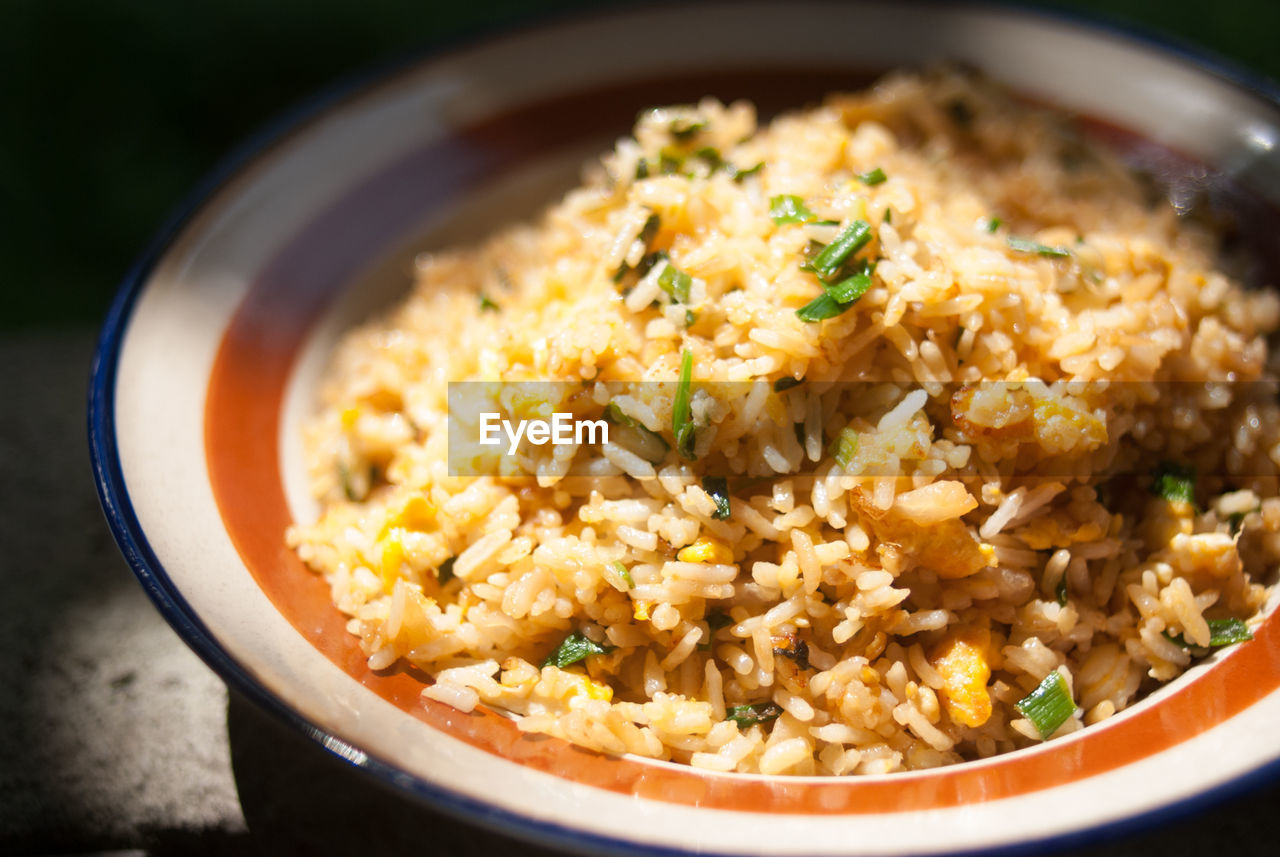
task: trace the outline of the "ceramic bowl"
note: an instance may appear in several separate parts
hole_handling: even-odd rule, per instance
[[[1280,198],[1280,117],[1273,94],[1202,58],[1133,35],[1045,13],[989,6],[792,2],[658,7],[566,21],[415,60],[329,94],[254,139],[211,178],[157,239],[120,290],[99,345],[90,393],[91,448],[102,501],[120,547],[160,609],[181,635],[228,683],[392,787],[466,818],[528,839],[591,853],[893,854],[981,851],[1067,838],[1164,812],[1270,773],[1280,749],[1280,627],[1270,618],[1252,642],[1202,666],[1101,726],[1003,757],[931,771],[830,780],[711,774],[672,764],[597,755],[545,737],[522,736],[509,719],[487,710],[468,714],[418,699],[422,683],[409,672],[371,673],[319,577],[306,570],[283,543],[286,525],[316,512],[306,490],[297,434],[328,352],[340,332],[409,287],[413,254],[475,237],[548,204],[574,181],[584,160],[607,149],[644,106],[692,101],[703,95],[756,100],[764,114],[817,101],[827,91],[860,87],[887,69],[950,60],[973,64],[1027,97],[1078,113],[1128,151],[1202,184],[1223,173],[1258,211]]]

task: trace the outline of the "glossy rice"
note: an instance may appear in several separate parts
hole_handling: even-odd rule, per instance
[[[1280,550],[1280,428],[1266,345],[1280,318],[1274,292],[1244,288],[1219,268],[1213,236],[1092,145],[1062,116],[1026,107],[968,73],[901,74],[759,128],[751,105],[712,102],[651,110],[567,195],[533,223],[508,228],[479,246],[421,257],[412,295],[386,315],[350,333],[336,350],[307,439],[320,518],[289,530],[287,541],[326,581],[374,670],[410,663],[434,677],[422,705],[488,706],[515,715],[521,730],[557,736],[595,751],[669,759],[718,772],[848,775],[931,768],[1055,740],[1121,712],[1207,654],[1230,656],[1217,630],[1257,626]],[[504,381],[492,395],[503,414],[530,416],[557,410],[614,421],[610,444],[525,446],[490,475],[449,475],[447,381]],[[868,240],[831,280],[863,273],[865,292],[816,321],[797,314],[825,292],[813,260],[861,220]],[[1066,704],[1047,732],[1023,701],[1053,685]],[[689,418],[681,423],[672,393],[687,353],[691,368]],[[586,658],[549,664],[566,640]],[[675,431],[686,422],[693,442],[682,451]]]

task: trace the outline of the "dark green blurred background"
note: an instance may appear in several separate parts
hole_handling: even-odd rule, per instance
[[[230,148],[278,113],[333,81],[380,61],[518,24],[621,4],[575,0],[436,2],[405,0],[262,0],[0,0],[0,317],[0,331],[100,319],[120,279],[167,214]],[[1280,3],[1275,0],[1216,0],[1194,3],[1154,0],[1074,0],[1056,3],[1057,8],[1099,14],[1207,48],[1271,79],[1280,79]],[[859,34],[850,34],[850,49],[856,51]]]

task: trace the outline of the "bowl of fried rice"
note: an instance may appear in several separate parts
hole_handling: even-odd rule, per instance
[[[1038,843],[1130,822],[1268,776],[1280,759],[1280,632],[1271,616],[1280,554],[1280,405],[1274,335],[1280,326],[1276,101],[1263,86],[1143,38],[1036,12],[1000,8],[860,3],[668,7],[572,20],[412,61],[333,97],[234,158],[164,233],[121,290],[100,344],[90,398],[91,444],[103,504],[124,553],[170,623],[232,685],[356,765],[418,799],[531,840],[587,853],[948,854]],[[877,32],[851,56],[841,33]]]

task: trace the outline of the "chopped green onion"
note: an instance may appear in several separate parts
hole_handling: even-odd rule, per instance
[[[479,308],[482,311],[499,311],[499,306],[486,295],[481,293],[480,297]]]
[[[716,509],[712,516],[716,520],[728,520],[731,515],[731,504],[728,490],[727,481],[724,477],[707,476],[702,479],[702,487],[715,501]]]
[[[664,250],[657,250],[646,254],[641,260],[635,269],[638,276],[642,277],[648,273],[658,262],[665,260],[669,260],[669,254]]]
[[[673,404],[672,425],[677,450],[682,457],[692,460],[695,437],[695,428],[691,417],[690,394],[693,358],[692,351],[686,348],[683,353],[679,379]]]
[[[1068,602],[1068,586],[1065,572],[1060,579],[1056,588],[1056,599],[1059,606],[1065,607]]]
[[[690,275],[679,270],[669,262],[658,277],[658,286],[677,302],[688,304],[692,279]]]
[[[774,647],[772,651],[776,655],[788,658],[794,662],[802,669],[810,669],[809,650],[807,642],[789,634],[787,638],[788,646]]]
[[[1036,254],[1044,257],[1055,258],[1069,258],[1072,254],[1068,248],[1047,245],[1033,240],[1011,235],[1007,239],[1007,243],[1010,248],[1016,251]]]
[[[609,402],[604,409],[605,416],[608,416],[609,420],[617,423],[621,426],[626,426],[629,428],[639,428],[643,427],[639,421],[635,420],[623,413],[617,402]]]
[[[1209,648],[1216,648],[1254,639],[1247,626],[1242,620],[1235,618],[1226,619],[1210,619],[1206,621],[1210,631]],[[1183,648],[1191,648],[1194,646],[1186,640],[1184,635],[1174,635],[1166,631],[1163,635],[1172,642]]]
[[[1033,724],[1043,739],[1048,740],[1070,717],[1076,708],[1068,688],[1066,680],[1060,672],[1055,670],[1050,672],[1034,691],[1015,704],[1015,708]]]
[[[993,234],[999,229],[1003,222],[1001,218],[995,216],[987,218],[985,228],[989,234]]]
[[[857,431],[851,427],[844,427],[839,433],[830,447],[830,452],[840,466],[847,472],[854,457],[857,453],[859,444],[859,436]]]
[[[742,731],[754,725],[770,722],[778,718],[783,710],[773,702],[763,702],[750,705],[740,705],[731,707],[726,714],[726,719],[734,721]]]
[[[659,461],[670,447],[666,440],[659,434],[650,430],[643,424],[624,413],[616,403],[611,401],[606,408],[606,417],[616,424],[630,428],[639,433],[647,445],[656,442],[661,448],[662,456],[657,456]],[[648,456],[641,456],[652,461]],[[656,454],[659,450],[652,450]]]
[[[883,222],[886,224],[892,224],[892,208],[886,208],[883,217]]]
[[[542,663],[541,667],[554,666],[561,669],[595,655],[606,654],[613,650],[613,646],[603,646],[594,642],[580,632],[576,631],[565,638],[560,644]]]
[[[1194,503],[1196,471],[1194,467],[1166,461],[1161,463],[1156,469],[1153,475],[1152,493],[1172,502]]]
[[[804,383],[804,378],[797,379],[791,376],[787,376],[779,379],[773,383],[773,391],[780,392],[791,389]]]
[[[879,166],[866,172],[857,175],[856,178],[862,183],[867,186],[876,186],[886,181],[887,177],[883,170]]]
[[[1242,529],[1245,518],[1250,514],[1254,512],[1259,512],[1261,507],[1259,506],[1251,510],[1234,512],[1227,517],[1227,521],[1231,534],[1237,534]]]
[[[871,277],[869,271],[863,270],[837,283],[824,286],[826,293],[840,304],[845,305],[851,304],[861,298],[867,291],[871,284]]]
[[[611,401],[606,407],[606,414],[609,419],[615,423],[621,425],[634,428],[640,426],[640,423],[628,415],[624,413],[616,403]]]
[[[696,313],[692,310],[685,309],[685,327],[688,328],[693,326],[696,321],[697,317]]]
[[[707,126],[707,121],[700,119],[694,119],[679,117],[670,122],[669,130],[672,136],[678,140],[684,141],[692,137]]]
[[[644,179],[654,175],[670,175],[679,173],[683,165],[683,157],[665,150],[661,153],[656,167],[647,159],[641,159],[637,164],[635,175],[636,180]]]
[[[832,279],[847,259],[867,244],[871,238],[871,226],[863,220],[855,220],[847,227],[828,245],[804,267],[816,273],[821,279],[827,280]]]
[[[342,461],[337,462],[338,479],[345,498],[350,501],[357,501],[359,497],[356,491],[349,467]]]
[[[847,310],[850,306],[842,306],[825,291],[808,304],[796,311],[796,315],[804,322],[817,322],[838,316]]]
[[[702,639],[698,645],[699,651],[709,651],[712,646],[712,640],[717,631],[720,629],[733,624],[733,619],[724,612],[720,610],[714,610],[706,614],[705,621],[707,622],[708,630],[707,635]]]
[[[438,568],[436,572],[437,582],[442,587],[455,578],[453,568],[457,558],[456,556],[451,556],[444,561]]]
[[[638,238],[647,248],[659,231],[661,226],[661,219],[659,214],[655,213],[651,213],[647,218],[639,234]]]
[[[635,584],[633,579],[627,567],[620,561],[614,561],[609,563],[609,567],[624,581],[628,589],[634,588]]]
[[[693,153],[693,157],[700,159],[706,162],[712,172],[718,169],[724,168],[726,165],[719,151],[715,147],[705,146],[697,150]]]
[[[1209,645],[1214,648],[1254,639],[1245,623],[1241,620],[1236,618],[1228,618],[1226,619],[1213,619],[1207,620],[1211,635]]]
[[[806,206],[801,197],[793,195],[783,195],[770,197],[770,217],[776,225],[806,223],[816,220],[817,216]]]
[[[762,161],[757,163],[753,166],[745,169],[739,169],[731,164],[726,164],[725,170],[735,182],[739,182],[745,178],[758,173],[764,168],[764,162]]]
[[[974,111],[971,105],[961,98],[955,98],[946,105],[946,109],[952,121],[962,128],[966,128],[970,127],[975,117]]]

